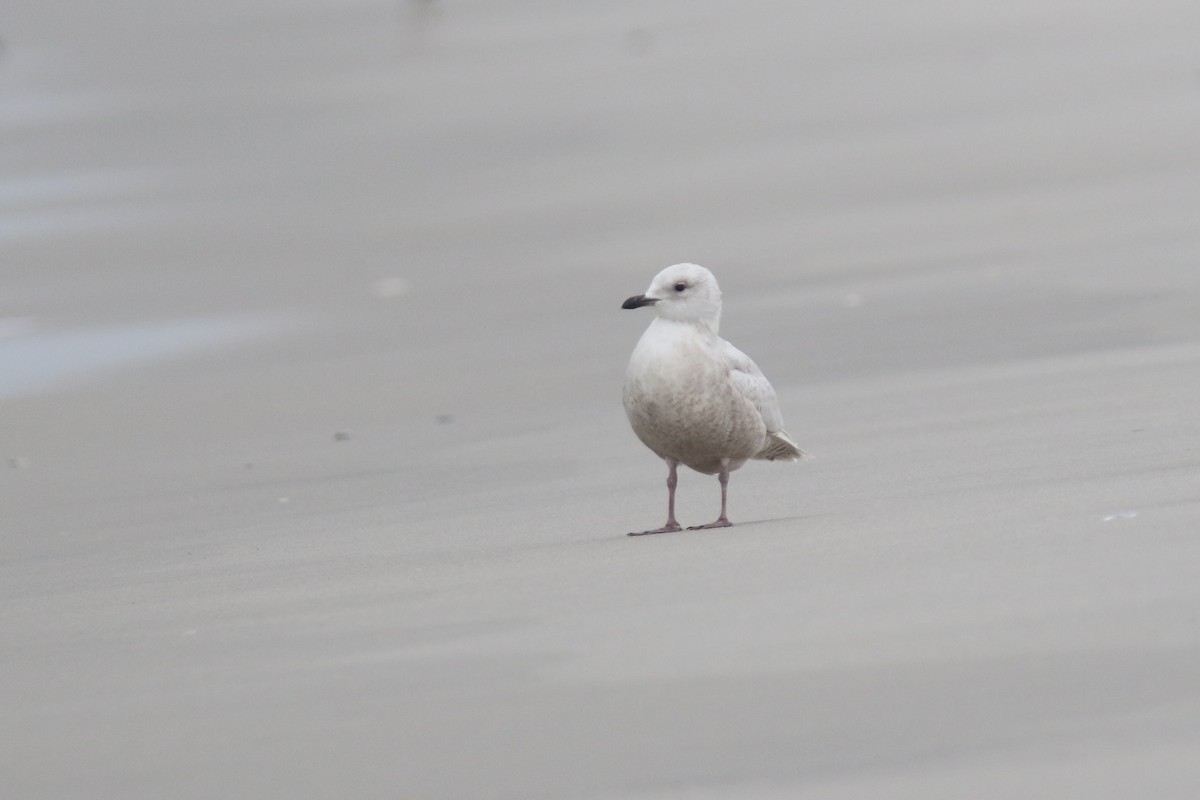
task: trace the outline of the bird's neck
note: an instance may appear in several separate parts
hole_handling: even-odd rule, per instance
[[[689,330],[696,330],[706,337],[716,338],[718,335],[719,319],[682,318],[673,318],[662,316],[656,318],[654,324],[663,326],[669,329],[682,331]]]

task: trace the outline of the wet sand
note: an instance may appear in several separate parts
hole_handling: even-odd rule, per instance
[[[9,795],[24,798],[933,798],[1195,798],[1200,740],[1200,403],[1200,13],[1192,2],[1015,4],[999,8],[691,4],[224,3],[191,8],[17,2],[0,10],[0,460],[0,761]],[[788,429],[814,461],[747,465],[730,482],[732,529],[627,539],[665,517],[665,469],[630,433],[619,404],[624,362],[649,318],[618,307],[663,266],[690,259],[714,270],[726,295],[722,333],[755,358],[777,388]],[[681,473],[678,513],[686,525],[716,516],[717,481]]]

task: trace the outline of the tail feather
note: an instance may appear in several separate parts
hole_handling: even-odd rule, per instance
[[[753,458],[765,460],[772,460],[795,461],[810,455],[800,449],[785,431],[780,430],[768,434],[768,440],[766,446]]]

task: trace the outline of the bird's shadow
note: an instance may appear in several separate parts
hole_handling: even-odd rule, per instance
[[[833,515],[829,513],[820,513],[816,514],[808,514],[780,517],[761,519],[735,523],[733,527],[744,527],[756,525],[761,525],[779,522],[785,522],[820,519]]]
[[[708,534],[713,535],[736,536],[740,529],[755,528],[776,523],[812,520],[833,516],[828,513],[822,513],[761,519],[738,522],[734,522],[731,526],[716,528],[705,528],[690,530],[685,526],[682,530],[648,535],[631,535],[627,534],[620,538],[628,538],[658,540],[675,538],[684,535]]]

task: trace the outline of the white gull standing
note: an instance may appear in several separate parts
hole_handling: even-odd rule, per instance
[[[668,267],[655,276],[646,293],[628,298],[621,307],[628,310],[651,305],[657,314],[635,347],[627,369],[623,395],[625,411],[638,438],[668,464],[668,519],[662,528],[630,533],[630,536],[680,531],[675,515],[676,466],[681,463],[703,474],[718,474],[721,487],[721,511],[718,520],[688,530],[730,526],[726,504],[729,474],[750,459],[795,461],[805,454],[782,428],[782,419],[775,392],[754,361],[718,335],[722,297],[714,275],[702,266],[684,263]]]

